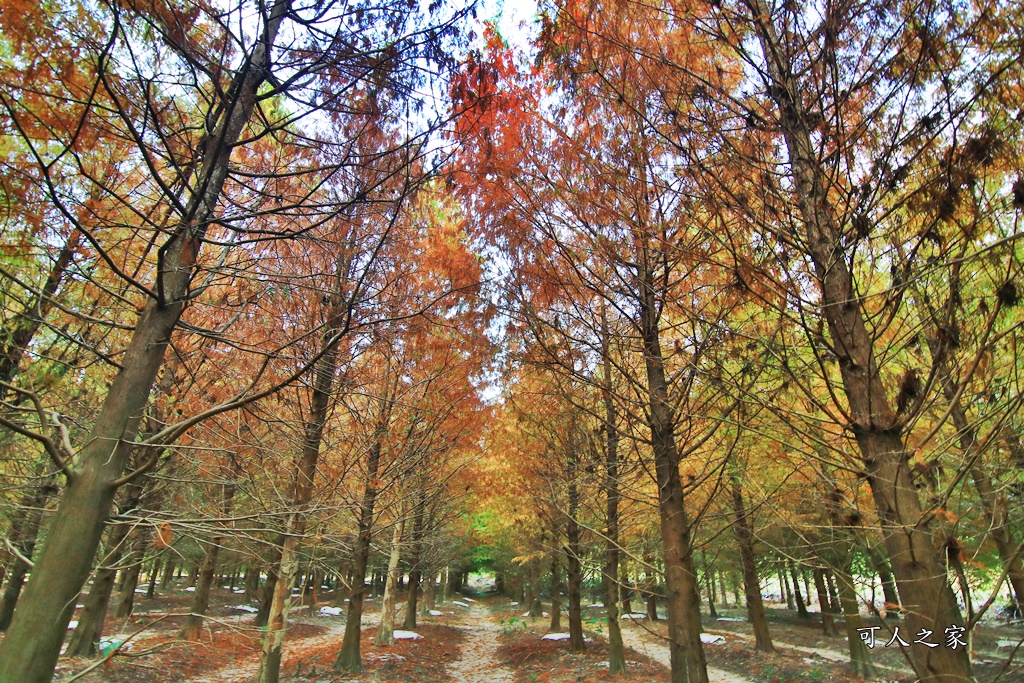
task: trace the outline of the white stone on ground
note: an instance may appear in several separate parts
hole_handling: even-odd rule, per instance
[[[721,644],[725,644],[726,640],[723,636],[719,635],[709,634],[705,633],[701,633],[700,636],[701,643],[714,645]]]
[[[469,606],[468,604],[460,601],[453,601],[452,605],[453,604],[461,607],[468,608]]]
[[[258,613],[258,609],[248,605],[240,605],[232,607],[233,609],[250,613]]]
[[[647,618],[647,615],[644,613],[625,613],[621,615],[621,619],[627,619],[642,620]]]
[[[397,640],[411,639],[410,640],[420,639],[423,637],[421,635],[415,632],[402,630],[395,630],[393,633],[393,637]]]
[[[319,612],[321,615],[334,616],[340,616],[342,612],[342,607],[334,607],[326,606],[320,608]]]
[[[431,609],[433,610],[429,610],[429,614],[432,616],[443,616],[443,612],[436,610]]]
[[[565,640],[569,640],[571,636],[570,633],[550,633],[545,635],[540,639],[544,640],[559,641]],[[591,639],[588,637],[584,637],[585,642],[590,642]]]
[[[567,640],[571,637],[569,633],[550,633],[545,635],[540,639],[544,640],[548,640],[555,641]]]

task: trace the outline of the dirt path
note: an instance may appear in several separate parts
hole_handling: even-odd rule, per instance
[[[802,646],[780,641],[773,638],[774,647],[789,649],[812,655],[834,663],[845,664],[850,661],[849,655],[828,648]],[[753,642],[754,637],[746,634],[728,631],[713,631],[709,630],[708,633],[715,633],[727,638],[731,637]],[[906,667],[892,667],[874,662],[876,668],[897,673],[913,675],[913,670]]]
[[[840,663],[846,663],[849,659],[849,655],[831,649],[816,647],[800,646],[778,641],[774,636],[771,640],[776,647],[790,649],[808,654],[815,655],[825,660]],[[744,633],[731,631],[706,629],[707,633],[717,634],[727,638],[734,638],[746,641],[754,641],[755,637]]]
[[[671,667],[669,648],[662,641],[647,633],[639,626],[631,626],[623,624],[622,633],[623,641],[625,645],[645,655],[667,667]],[[751,679],[720,669],[708,666],[707,670],[710,683],[754,683]]]
[[[513,679],[513,672],[501,664],[497,656],[499,630],[482,605],[474,604],[469,609],[461,608],[460,619],[463,623],[457,627],[465,631],[467,638],[462,647],[460,657],[447,667],[451,683],[510,683]]]

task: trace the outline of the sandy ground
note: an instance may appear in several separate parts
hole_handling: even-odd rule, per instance
[[[667,667],[671,667],[669,648],[660,638],[647,632],[639,625],[632,625],[624,623],[622,629],[623,642],[627,646],[645,655]],[[708,666],[708,674],[710,683],[753,683],[752,680],[727,671]]]
[[[499,628],[487,613],[486,608],[477,603],[458,613],[459,619],[463,623],[457,627],[465,631],[467,639],[463,645],[460,657],[448,667],[448,673],[451,678],[451,683],[507,683],[513,680],[513,672],[499,662],[497,655]]]

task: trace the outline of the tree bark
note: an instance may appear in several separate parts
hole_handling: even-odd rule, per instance
[[[387,576],[381,610],[380,622],[374,640],[375,645],[386,646],[394,645],[394,636],[395,606],[398,589],[399,567],[401,548],[406,521],[404,511],[394,530],[388,565]]]
[[[286,636],[288,612],[291,606],[292,590],[300,564],[299,552],[307,523],[307,509],[312,498],[323,433],[329,413],[335,380],[340,360],[339,344],[343,334],[347,332],[351,318],[348,279],[350,271],[351,257],[338,256],[335,266],[334,280],[325,315],[325,325],[321,340],[322,355],[315,365],[313,388],[307,421],[304,425],[302,451],[294,464],[290,510],[286,522],[286,532],[282,545],[277,580],[272,592],[266,630],[263,638],[260,663],[256,679],[256,683],[278,683],[283,644]]]
[[[788,609],[791,610],[795,609],[794,601],[784,566],[780,564],[778,571],[778,577],[780,586],[784,600]]]
[[[735,516],[734,533],[738,543],[743,574],[744,593],[748,617],[755,634],[755,647],[756,651],[771,652],[774,648],[766,618],[754,553],[754,545],[752,525],[744,501],[741,482],[738,474],[733,474],[731,483],[733,510]]]
[[[0,683],[47,683],[51,679],[78,595],[87,578],[103,532],[103,522],[110,509],[139,428],[142,417],[172,333],[182,313],[194,269],[206,231],[213,220],[227,176],[231,150],[251,116],[271,62],[271,50],[291,0],[276,0],[267,14],[268,21],[248,63],[250,67],[238,72],[227,91],[236,97],[208,137],[195,187],[206,190],[192,194],[179,226],[161,251],[160,289],[164,300],[148,299],[132,335],[131,341],[84,446],[76,453],[76,469],[71,472],[44,547],[33,570],[5,638],[0,643]]]
[[[569,467],[569,484],[568,488],[569,500],[568,518],[566,519],[568,544],[566,548],[567,564],[567,590],[570,643],[570,650],[575,653],[585,652],[585,643],[582,625],[581,587],[582,573],[580,558],[580,526],[578,521],[579,505],[579,494],[576,479],[579,462],[579,454],[574,441],[570,450]]]
[[[549,629],[549,633],[557,633],[561,632],[561,603],[560,599],[561,585],[559,558],[559,552],[553,552],[551,556],[551,607]]]
[[[96,646],[102,634],[117,571],[117,566],[120,561],[131,525],[124,523],[117,523],[111,527],[105,555],[95,573],[92,587],[83,603],[83,608],[66,650],[66,656],[77,657],[96,656]]]
[[[653,273],[643,268],[639,278],[640,321],[649,396],[649,426],[659,493],[659,507],[665,564],[668,617],[668,635],[673,683],[708,683],[707,667],[700,635],[702,631],[696,575],[693,564],[690,522],[685,508],[683,490],[679,472],[679,456],[675,439],[675,417],[669,397],[668,386],[660,343],[659,310],[655,300],[655,285]]]
[[[432,570],[426,574],[426,578],[424,582],[423,597],[422,604],[421,615],[428,615],[429,611],[435,608],[436,604],[436,584],[438,576],[436,570]]]
[[[260,593],[260,604],[255,621],[256,627],[264,627],[268,624],[270,612],[277,586],[283,545],[286,538],[281,534],[276,540],[271,550],[269,561],[267,579]]]
[[[10,383],[17,373],[22,358],[42,324],[45,317],[52,305],[52,298],[59,288],[70,265],[81,238],[81,232],[76,228],[71,233],[62,247],[42,287],[34,298],[33,304],[13,317],[7,329],[0,337],[0,342],[5,342],[0,348],[0,381]],[[0,399],[6,393],[5,389],[0,389]]]
[[[410,559],[410,568],[406,607],[403,628],[407,630],[414,630],[416,626],[417,603],[422,573],[420,564],[422,552],[424,519],[426,499],[425,492],[421,487],[417,500],[412,537],[412,549]]]
[[[792,589],[798,612],[798,617],[805,619],[810,618],[799,584],[799,579],[796,568],[792,560],[789,560],[789,570],[792,581]]]
[[[718,618],[715,602],[715,594],[713,576],[713,572],[708,563],[705,552],[702,552],[702,562],[704,569],[705,587],[707,595],[707,599],[709,610],[709,617],[713,620]]]
[[[258,565],[251,563],[246,566],[244,585],[244,598],[248,603],[256,599],[260,579],[260,573]]]
[[[816,566],[813,571],[814,580],[819,604],[819,611],[824,635],[831,637],[836,635],[833,615],[828,590],[826,583],[824,570]]]
[[[165,563],[160,581],[160,586],[165,589],[168,588],[173,581],[176,565],[175,556],[173,553],[169,553]]]
[[[831,569],[825,569],[825,578],[830,601],[830,610],[833,615],[842,614],[842,608],[838,592],[836,586],[836,580]]]
[[[148,578],[148,585],[146,593],[146,598],[150,600],[154,599],[157,580],[158,576],[160,573],[162,563],[161,560],[163,559],[161,555],[158,555],[153,559]]]
[[[216,535],[209,540],[199,575],[196,589],[194,593],[188,615],[178,635],[181,640],[196,642],[201,639],[204,617],[209,605],[210,592],[214,582],[218,556],[224,535]],[[221,508],[222,518],[230,518],[235,494],[237,488],[236,479],[240,469],[238,464],[235,460],[228,473],[228,480],[222,485]]]
[[[144,538],[138,537],[131,542],[126,564],[128,565],[122,572],[123,582],[120,589],[115,617],[117,619],[126,619],[133,614],[135,597],[141,571],[143,556],[145,551]]]
[[[361,670],[361,659],[360,636],[366,573],[371,545],[371,535],[377,492],[376,480],[383,447],[383,440],[390,422],[390,401],[387,401],[376,430],[374,441],[369,454],[367,464],[367,476],[360,509],[355,557],[353,568],[353,583],[346,620],[346,626],[342,647],[333,666],[334,670],[355,672]]]
[[[532,596],[529,609],[529,616],[532,618],[538,618],[543,616],[543,608],[541,600],[540,581],[541,574],[538,560],[532,558],[529,565],[532,590]]]
[[[38,539],[44,508],[51,497],[55,495],[58,489],[55,475],[50,475],[45,477],[39,485],[22,499],[21,504],[12,521],[12,528],[9,541],[24,558],[31,559]],[[22,590],[29,567],[21,558],[15,556],[10,567],[0,606],[0,632],[6,631],[10,624],[17,603]]]
[[[886,619],[898,619],[901,612],[898,594],[888,561],[881,550],[867,542],[864,546],[872,565],[879,576],[885,602]]]
[[[860,615],[856,593],[852,579],[852,553],[847,549],[841,559],[842,565],[836,568],[836,574],[843,611],[844,622],[847,637],[851,671],[857,675],[868,678],[877,677],[877,671],[871,660],[869,650],[861,639],[858,629],[863,628],[863,621]]]
[[[764,0],[752,0],[750,8],[771,84],[769,92],[779,112],[779,124],[786,143],[804,233],[804,247],[814,265],[821,292],[823,314],[837,359],[852,422],[849,426],[858,445],[884,533],[908,627],[913,634],[925,629],[941,634],[950,625],[964,624],[942,561],[936,551],[935,520],[924,513],[911,477],[899,421],[890,404],[876,364],[873,345],[848,263],[848,255],[814,145],[803,100],[804,89],[792,69],[790,52],[778,36],[770,8]],[[972,680],[971,664],[967,648],[910,648],[911,664],[924,683],[955,683]]]

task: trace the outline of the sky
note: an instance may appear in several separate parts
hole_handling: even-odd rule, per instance
[[[497,25],[501,35],[509,45],[521,48],[524,52],[528,51],[530,41],[538,29],[535,20],[537,12],[537,3],[533,0],[483,0],[482,9],[478,16],[485,21],[497,20]]]

